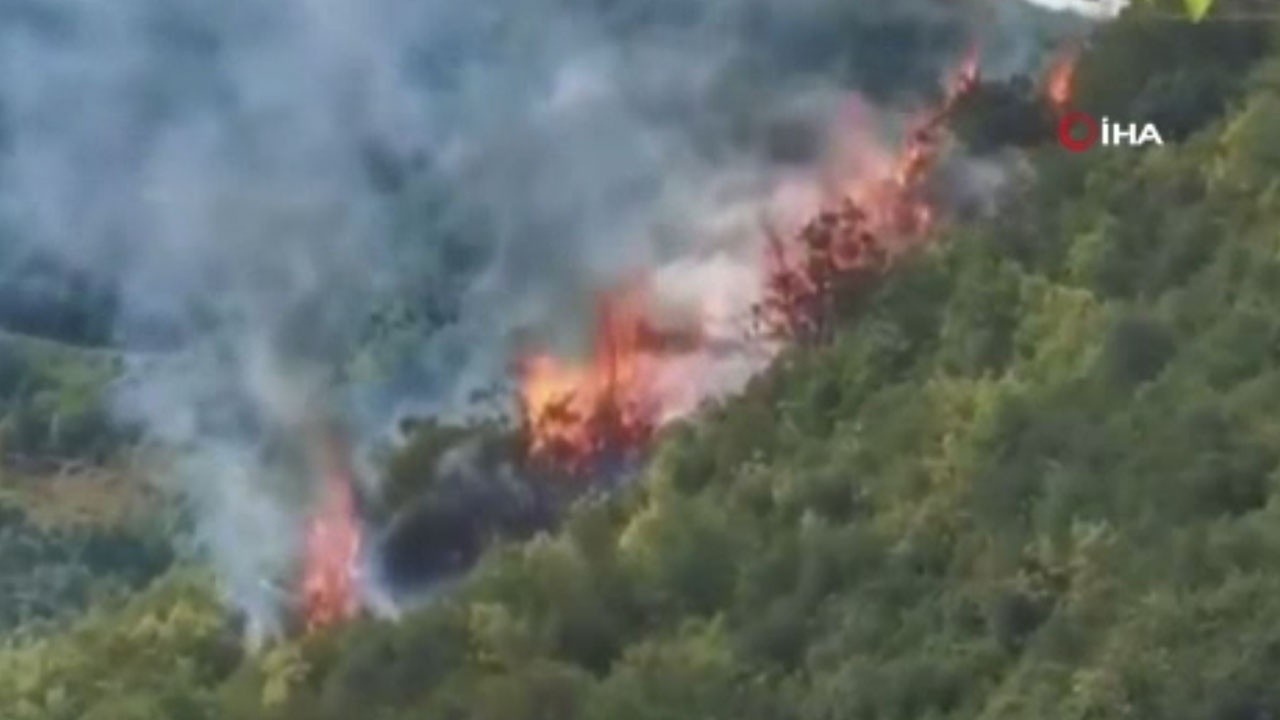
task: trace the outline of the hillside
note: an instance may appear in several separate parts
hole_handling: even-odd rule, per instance
[[[583,720],[922,718],[1205,718],[1251,720],[1280,716],[1280,342],[1280,49],[1271,28],[1190,28],[1129,16],[1096,37],[1081,63],[1081,103],[1100,112],[1154,114],[1173,129],[1165,146],[1070,156],[1044,138],[1022,141],[1034,179],[1008,193],[993,216],[952,225],[896,269],[844,318],[832,343],[791,349],[741,393],[666,431],[641,481],[618,496],[579,502],[559,531],[495,549],[462,581],[398,620],[363,619],[247,653],[201,570],[181,567],[127,602],[103,602],[63,633],[12,643],[0,653],[0,707],[6,720],[365,719]]]

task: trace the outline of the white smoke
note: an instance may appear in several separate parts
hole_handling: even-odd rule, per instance
[[[1047,29],[1041,17],[1024,6],[993,0],[882,2],[751,0],[630,3],[602,0],[275,0],[0,0],[0,214],[18,237],[16,251],[39,250],[114,284],[122,294],[116,341],[127,350],[164,350],[162,357],[139,361],[119,387],[118,412],[178,459],[169,481],[191,502],[201,538],[235,602],[269,633],[280,604],[278,582],[289,573],[311,482],[292,444],[333,413],[366,432],[383,426],[406,406],[453,412],[470,393],[506,379],[511,348],[531,339],[570,346],[587,319],[594,291],[638,267],[661,268],[666,285],[730,282],[757,258],[755,224],[784,175],[813,161],[823,129],[852,90],[884,103],[917,101],[976,36],[984,42],[989,68],[1010,71],[1029,64]]]
[[[1055,11],[1075,13],[1093,19],[1108,19],[1116,17],[1130,4],[1128,0],[1025,0],[1031,4]]]

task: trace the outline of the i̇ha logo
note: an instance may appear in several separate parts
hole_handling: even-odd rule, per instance
[[[1100,122],[1092,116],[1082,111],[1072,111],[1065,114],[1059,122],[1058,131],[1059,142],[1066,149],[1072,152],[1083,152],[1099,144],[1108,147],[1140,147],[1149,144],[1163,145],[1164,142],[1157,127],[1152,123],[1139,124],[1114,122],[1104,116]]]

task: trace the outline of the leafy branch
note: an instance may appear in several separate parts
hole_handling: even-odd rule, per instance
[[[1206,17],[1214,4],[1214,0],[1181,0],[1187,15],[1194,21],[1199,21]],[[1159,0],[1147,0],[1148,4],[1154,4]]]

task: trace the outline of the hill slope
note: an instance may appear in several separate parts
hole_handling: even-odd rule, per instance
[[[669,433],[642,485],[625,497],[579,506],[560,534],[493,552],[462,586],[396,623],[363,621],[243,657],[200,577],[175,574],[123,608],[95,613],[67,634],[0,652],[0,703],[15,720],[54,718],[584,718],[611,720],[675,718],[1262,718],[1280,715],[1280,474],[1280,113],[1280,56],[1225,74],[1210,41],[1183,65],[1148,75],[1130,97],[1179,115],[1180,140],[1163,148],[1070,157],[1050,146],[1030,150],[1037,177],[995,219],[954,229],[888,279],[830,346],[792,351],[740,396]],[[1092,58],[1110,58],[1134,42],[1182,48],[1168,33],[1122,24],[1096,43]],[[1115,66],[1085,63],[1084,90],[1105,99]],[[1178,106],[1190,87],[1201,102]]]

